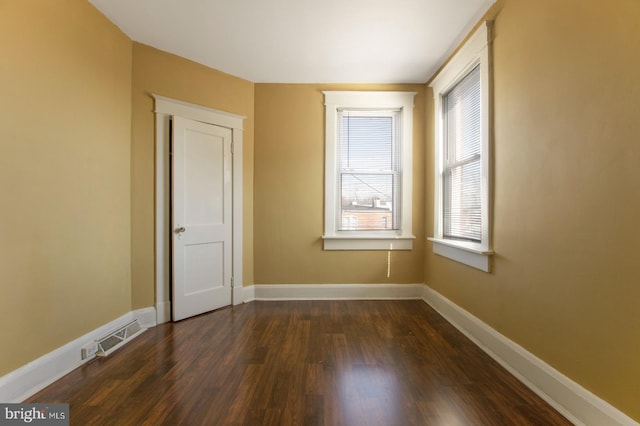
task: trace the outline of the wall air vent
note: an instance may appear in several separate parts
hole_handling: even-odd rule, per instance
[[[98,340],[98,349],[97,356],[107,356],[146,330],[146,328],[142,328],[137,320],[135,320],[112,332],[108,335]]]

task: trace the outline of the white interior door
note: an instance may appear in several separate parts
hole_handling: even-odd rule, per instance
[[[172,193],[172,308],[174,321],[179,320],[231,304],[232,292],[231,282],[232,274],[232,155],[231,151],[232,135],[229,129],[175,116],[173,120]]]

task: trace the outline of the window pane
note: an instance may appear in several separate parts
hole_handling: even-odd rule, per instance
[[[480,74],[479,67],[476,67],[447,94],[444,99],[444,109],[446,125],[445,129],[447,148],[446,152],[448,164],[453,164],[470,158],[481,153],[481,129]]]
[[[480,196],[481,172],[480,160],[476,160],[467,164],[449,169],[445,174],[444,183],[444,227],[443,232],[445,238],[450,238],[477,241],[481,241],[481,200]]]
[[[393,116],[359,116],[357,111],[343,111],[341,122],[341,162],[339,167],[344,170],[394,170],[393,129]]]
[[[339,221],[339,230],[354,230],[358,231],[367,230],[390,230],[397,229],[395,224],[393,203],[394,197],[394,186],[395,176],[391,174],[366,174],[342,173],[340,181],[341,203],[341,217]]]

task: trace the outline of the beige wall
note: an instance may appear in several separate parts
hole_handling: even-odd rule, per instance
[[[429,244],[424,271],[426,283],[577,382],[640,421],[640,363],[637,358],[640,353],[640,275],[638,242],[640,238],[640,83],[640,4],[636,0],[588,1],[578,0],[506,1],[496,20],[494,52],[495,79],[495,162],[494,269],[489,275],[432,254]],[[428,187],[427,233],[433,232],[432,188]],[[429,137],[427,178],[432,175],[433,137]]]
[[[424,85],[379,85],[375,86],[256,84],[255,95],[255,194],[254,199],[255,249],[255,284],[390,283],[423,283],[424,233],[424,91]],[[414,128],[413,230],[416,237],[413,251],[393,251],[391,257],[391,276],[387,279],[387,251],[322,251],[324,199],[324,103],[323,90],[392,90],[415,91]]]
[[[0,325],[0,376],[11,371],[128,312],[131,308],[130,273],[130,139],[131,41],[85,0],[67,0],[49,1],[21,0],[0,2],[0,182],[2,198],[0,229],[1,311],[4,319]]]
[[[243,214],[243,280],[245,285],[253,284],[253,147],[254,85],[250,82],[139,43],[133,43],[132,131],[131,153],[132,157],[132,243],[132,296],[134,309],[155,305],[154,240],[154,177],[155,171],[154,106],[152,93],[245,116],[243,142]]]

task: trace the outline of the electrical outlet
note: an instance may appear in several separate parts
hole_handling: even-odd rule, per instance
[[[95,355],[98,351],[98,345],[96,341],[87,344],[81,348],[81,359],[84,359],[95,356]]]

